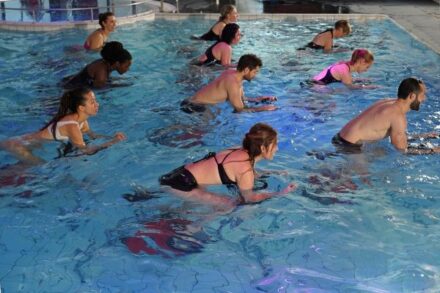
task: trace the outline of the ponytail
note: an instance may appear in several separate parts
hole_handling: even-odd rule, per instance
[[[56,140],[55,132],[58,121],[64,117],[70,114],[77,113],[78,107],[85,104],[86,100],[85,95],[92,91],[88,88],[82,87],[65,92],[60,99],[60,103],[59,106],[58,111],[54,117],[39,130],[42,130],[46,128],[51,125],[50,131]]]

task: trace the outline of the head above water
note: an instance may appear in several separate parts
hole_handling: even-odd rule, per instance
[[[266,124],[262,123],[258,123],[253,126],[245,136],[242,143],[242,147],[248,152],[252,166],[255,162],[255,158],[262,154],[263,150],[272,151],[276,147],[277,139],[277,132],[270,126]]]
[[[237,71],[243,72],[247,67],[250,70],[255,70],[253,69],[261,68],[263,65],[261,59],[256,56],[257,55],[251,54],[244,54],[246,55],[242,55],[239,60],[237,66]]]
[[[334,26],[335,30],[339,30],[344,34],[342,35],[347,35],[351,33],[351,27],[348,21],[346,20],[340,20],[334,23],[336,24]]]
[[[131,64],[132,57],[130,53],[125,49],[123,47],[122,43],[114,41],[106,43],[100,53],[103,59],[111,65],[118,63],[115,69],[121,74],[125,73],[127,71]]]
[[[237,13],[236,7],[233,5],[228,4],[223,6],[222,7],[220,11],[220,15],[219,21],[223,21],[229,18],[230,18],[231,14]],[[236,20],[237,19],[233,20],[236,21]]]
[[[116,16],[111,12],[105,12],[107,13],[103,13],[99,14],[99,25],[100,25],[103,30],[104,28],[104,23],[110,18]]]
[[[374,62],[374,57],[372,52],[366,49],[357,49],[353,51],[351,59],[350,64],[353,65],[357,63],[362,60],[367,63],[370,64]]]
[[[422,80],[411,77],[403,80],[400,84],[398,88],[398,94],[397,92],[398,99],[402,99],[405,100],[410,99],[414,99],[410,105],[410,109],[418,111],[420,107],[421,102],[423,102],[425,98],[425,86]]]
[[[79,106],[84,106],[87,101],[87,95],[93,91],[89,88],[85,87],[82,87],[64,92],[60,99],[60,102],[57,114],[41,129],[44,129],[53,122],[52,132],[54,133],[56,128],[56,124],[59,120],[68,115],[78,113]]]
[[[236,37],[237,33],[239,30],[239,25],[235,23],[228,23],[223,29],[221,34],[220,41],[225,42],[230,45],[230,43],[231,45]]]

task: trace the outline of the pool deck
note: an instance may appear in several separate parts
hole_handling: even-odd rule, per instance
[[[360,4],[356,3],[354,2],[348,2],[347,5],[352,12],[369,14],[381,13],[387,15],[403,27],[417,39],[424,43],[433,50],[440,54],[440,3],[433,1],[413,1],[413,3],[404,1],[385,1],[375,2],[373,1]]]

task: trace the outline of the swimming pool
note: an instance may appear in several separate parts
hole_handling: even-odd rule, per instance
[[[111,39],[121,41],[134,57],[133,67],[124,77],[114,76],[133,85],[97,92],[101,110],[89,123],[99,133],[126,132],[128,140],[93,156],[57,158],[56,146],[50,144],[39,154],[49,162],[27,170],[18,178],[6,178],[3,171],[0,193],[0,286],[6,292],[357,292],[435,292],[440,290],[440,206],[438,193],[440,168],[438,156],[404,156],[395,152],[387,141],[371,145],[366,152],[369,185],[363,182],[346,157],[324,155],[333,149],[329,140],[351,117],[379,98],[395,96],[398,84],[405,77],[415,75],[424,80],[428,89],[427,100],[418,112],[408,113],[409,132],[427,132],[440,127],[440,103],[439,99],[440,57],[413,39],[389,21],[353,22],[354,35],[336,42],[348,47],[365,47],[374,51],[376,63],[364,76],[383,86],[379,89],[367,91],[349,91],[336,86],[337,92],[319,92],[300,87],[300,82],[335,61],[349,58],[350,52],[331,55],[297,53],[295,49],[305,44],[314,32],[327,27],[328,23],[313,21],[302,23],[271,20],[240,21],[244,36],[234,51],[234,59],[245,53],[255,53],[263,59],[264,67],[255,80],[245,85],[246,95],[269,94],[278,96],[278,112],[233,114],[228,104],[217,107],[215,117],[208,121],[178,111],[179,102],[217,75],[220,71],[189,68],[188,61],[206,49],[207,44],[188,40],[191,34],[204,32],[213,22],[190,19],[176,22],[160,19],[153,22],[143,22],[118,28]],[[241,207],[229,214],[223,214],[198,204],[185,202],[168,194],[144,201],[128,202],[123,195],[137,189],[158,190],[158,176],[185,162],[201,157],[208,152],[239,144],[244,134],[254,122],[266,121],[279,131],[279,150],[273,162],[260,165],[262,169],[289,170],[290,176],[275,176],[268,179],[269,190],[277,190],[293,179],[299,184],[298,190],[282,198],[275,198],[257,205]],[[72,50],[72,45],[81,44],[89,32],[70,30],[43,34],[4,32],[0,36],[0,80],[0,140],[38,129],[54,112],[60,92],[57,82],[64,76],[75,72],[98,56]],[[0,152],[2,166],[16,162],[7,153]],[[223,187],[212,189],[227,194]]]

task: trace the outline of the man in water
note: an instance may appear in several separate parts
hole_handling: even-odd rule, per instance
[[[195,95],[188,99],[184,100],[181,104],[181,110],[188,113],[203,112],[206,110],[206,105],[211,105],[220,103],[228,100],[236,112],[248,111],[249,112],[269,111],[277,109],[274,105],[265,105],[257,107],[248,107],[245,103],[245,101],[253,102],[255,103],[276,101],[276,97],[268,96],[264,96],[256,98],[245,98],[242,84],[244,80],[251,81],[258,73],[262,65],[262,61],[256,56],[252,54],[242,55],[240,58],[236,69],[230,69],[223,72],[220,76],[197,92]]]
[[[406,113],[412,110],[418,111],[421,103],[425,100],[426,87],[423,81],[412,78],[407,78],[402,81],[398,89],[397,99],[386,99],[378,101],[344,126],[340,132],[333,137],[332,143],[340,149],[345,151],[356,152],[360,150],[364,142],[375,141],[390,137],[392,143],[396,149],[405,153],[416,154],[440,153],[440,147],[434,147],[424,148],[408,146],[408,140],[420,138],[435,138],[440,135],[437,133],[429,133],[414,135],[409,139],[406,133],[407,126]]]

